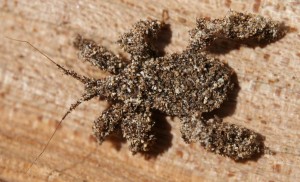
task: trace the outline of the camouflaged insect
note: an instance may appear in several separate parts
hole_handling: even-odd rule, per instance
[[[93,131],[100,144],[111,134],[118,131],[126,138],[130,145],[130,149],[133,153],[147,151],[156,143],[156,134],[154,128],[155,121],[152,117],[152,111],[158,110],[168,115],[180,117],[182,126],[181,131],[183,139],[188,143],[193,142],[198,142],[208,150],[237,160],[250,158],[261,153],[265,150],[261,135],[243,127],[234,124],[224,123],[217,117],[207,120],[202,117],[202,113],[209,112],[218,108],[227,98],[230,91],[233,87],[232,75],[233,71],[228,65],[209,55],[206,50],[216,39],[223,38],[235,40],[273,41],[284,35],[281,24],[259,16],[234,12],[230,12],[225,18],[212,20],[204,19],[197,19],[196,28],[190,31],[191,39],[187,48],[180,53],[175,53],[162,57],[158,57],[158,52],[153,43],[159,33],[165,25],[163,21],[153,20],[138,21],[129,32],[123,34],[118,42],[123,49],[131,55],[130,61],[126,62],[102,46],[97,45],[94,41],[78,36],[73,45],[80,50],[79,54],[82,59],[91,63],[102,70],[108,71],[112,75],[102,79],[89,78],[68,70],[57,64],[55,64],[67,74],[70,75],[84,83],[85,87],[85,92],[80,100],[73,104],[63,118],[82,102],[95,97],[104,98],[112,105],[107,109],[94,121]]]

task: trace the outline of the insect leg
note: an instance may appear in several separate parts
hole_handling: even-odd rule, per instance
[[[197,19],[196,28],[190,31],[191,40],[189,44],[188,49],[197,50],[201,50],[206,48],[210,45],[217,39],[228,39],[236,41],[252,40],[260,42],[272,42],[277,40],[283,37],[286,33],[287,29],[282,23],[271,20],[258,15],[250,14],[246,14],[233,11],[230,11],[228,15],[223,19],[218,19],[210,20],[205,18],[201,18]]]
[[[142,152],[147,151],[152,147],[156,140],[155,134],[153,130],[154,124],[154,122],[151,117],[151,112],[149,111],[144,111],[140,110],[142,111],[131,112],[133,113],[127,113],[126,117],[122,120],[121,128],[124,136],[130,144],[130,149],[132,152],[134,154],[138,152]]]
[[[118,42],[123,49],[127,52],[131,54],[132,58],[136,60],[144,60],[149,58],[154,57],[157,55],[157,51],[154,45],[153,44],[153,40],[156,39],[158,34],[162,28],[165,24],[163,22],[156,20],[146,20],[144,21],[140,21],[134,24],[132,29],[130,31],[123,34],[118,41]]]
[[[100,144],[104,141],[106,137],[114,132],[119,126],[124,114],[122,111],[123,104],[119,104],[119,103],[113,105],[102,113],[100,117],[99,117],[94,121],[93,130],[95,136]]]
[[[83,38],[79,35],[78,34],[74,42],[74,48],[75,46],[79,50],[79,54],[80,58],[91,63],[93,65],[97,67],[102,70],[108,71],[112,74],[118,74],[126,67],[127,63],[122,60],[104,47],[96,44],[93,40]]]
[[[195,142],[199,142],[206,150],[222,155],[227,156],[235,160],[241,160],[250,159],[255,156],[264,153],[265,148],[263,142],[264,138],[256,132],[240,126],[223,122],[218,118],[214,118],[207,120],[201,117],[193,116],[191,117],[185,117],[181,118],[182,124],[181,131],[183,139],[188,143]]]

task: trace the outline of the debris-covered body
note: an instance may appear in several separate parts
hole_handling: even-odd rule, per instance
[[[263,139],[260,135],[246,128],[228,123],[222,123],[221,119],[215,118],[206,120],[200,115],[218,108],[227,98],[230,91],[233,87],[232,77],[233,71],[228,65],[209,55],[205,50],[215,39],[222,38],[237,40],[253,39],[260,41],[272,41],[281,37],[284,33],[281,29],[281,24],[261,17],[242,13],[231,12],[228,16],[223,19],[212,20],[198,19],[196,28],[191,31],[191,39],[187,49],[179,53],[159,57],[153,41],[165,24],[156,20],[139,21],[129,32],[122,35],[119,41],[120,46],[131,55],[131,60],[127,62],[123,61],[105,48],[97,45],[94,41],[78,36],[74,44],[80,51],[80,57],[98,67],[111,73],[112,75],[100,80],[85,77],[81,81],[85,83],[86,92],[80,102],[99,96],[106,99],[111,105],[99,118],[95,120],[93,129],[96,137],[100,143],[104,141],[106,137],[116,131],[120,131],[130,144],[130,148],[133,153],[150,150],[156,140],[156,134],[153,128],[156,121],[152,119],[152,111],[157,110],[168,115],[177,116],[182,120],[182,135],[186,142],[198,142],[210,151],[231,157],[236,160],[249,158],[264,151]],[[70,112],[79,104],[71,105]]]
[[[114,100],[135,105],[143,105],[152,109],[156,109],[169,115],[178,116],[184,116],[197,111],[208,112],[220,106],[227,97],[228,91],[232,88],[231,77],[233,71],[225,64],[214,58],[209,58],[204,54],[196,54],[183,53],[181,54],[175,54],[160,58],[153,58],[143,62],[135,61],[129,65],[118,75],[108,77],[104,82],[96,87],[102,88],[102,93],[110,100]]]

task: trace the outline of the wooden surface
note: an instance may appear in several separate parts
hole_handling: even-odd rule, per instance
[[[242,1],[225,0],[207,1],[185,1],[173,0],[166,1],[112,0],[56,0],[50,1],[38,0],[34,1],[28,0],[0,0],[0,100],[0,181],[205,181],[295,181],[300,180],[300,75],[300,2],[296,0]],[[5,39],[4,35],[17,39],[27,40],[59,63],[86,75],[99,78],[108,75],[77,59],[77,55],[72,43],[75,34],[80,33],[97,41],[117,53],[121,53],[120,49],[115,43],[119,35],[130,27],[135,22],[146,17],[161,18],[162,9],[168,9],[170,17],[171,43],[165,48],[168,53],[180,51],[187,46],[188,30],[195,26],[195,18],[203,16],[215,18],[223,17],[230,9],[245,12],[257,13],[286,23],[293,30],[280,40],[264,47],[243,47],[232,49],[224,45],[217,55],[221,60],[226,61],[236,72],[240,89],[236,98],[231,98],[230,102],[226,103],[218,113],[228,122],[239,124],[255,130],[266,137],[265,144],[278,153],[274,155],[265,155],[256,160],[243,163],[237,163],[227,158],[207,152],[197,144],[188,145],[183,142],[180,135],[178,118],[167,117],[167,122],[161,116],[161,128],[159,144],[156,152],[148,158],[140,154],[132,156],[126,143],[117,140],[104,142],[102,146],[98,146],[92,136],[91,123],[105,108],[107,104],[96,99],[82,105],[66,119],[43,155],[28,173],[24,173],[33,160],[40,152],[54,130],[57,123],[72,102],[78,98],[83,90],[81,83],[63,75],[50,63],[26,44]]]

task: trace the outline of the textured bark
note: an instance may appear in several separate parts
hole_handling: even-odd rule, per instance
[[[263,0],[245,1],[218,0],[214,1],[168,1],[108,0],[94,1],[86,0],[78,1],[65,0],[42,1],[17,0],[13,1],[0,1],[0,114],[1,127],[0,132],[0,181],[208,181],[293,181],[300,178],[300,148],[299,144],[300,114],[300,51],[299,35],[300,23],[300,3],[296,1]],[[95,40],[114,52],[123,54],[115,42],[120,34],[129,29],[131,25],[141,19],[150,18],[161,19],[163,9],[167,9],[169,13],[170,32],[160,39],[165,44],[171,36],[171,41],[165,51],[170,53],[183,50],[188,44],[188,31],[196,26],[196,17],[222,18],[230,9],[238,11],[257,13],[275,20],[285,21],[292,31],[280,40],[265,46],[252,44],[248,47],[229,42],[221,42],[218,48],[211,48],[218,58],[227,62],[235,70],[239,87],[235,87],[235,92],[227,103],[215,113],[220,117],[225,117],[224,121],[244,126],[266,136],[265,144],[277,155],[264,155],[256,160],[243,163],[238,163],[228,158],[208,152],[197,144],[186,145],[181,137],[179,119],[161,116],[157,116],[159,132],[158,145],[153,153],[145,155],[140,154],[132,155],[122,140],[114,138],[98,146],[92,136],[92,121],[96,119],[107,106],[106,102],[95,99],[83,104],[68,116],[54,137],[46,151],[27,174],[26,171],[33,159],[39,154],[54,130],[59,120],[75,100],[79,98],[83,90],[82,84],[63,74],[52,64],[26,44],[6,39],[5,36],[17,39],[27,40],[60,64],[88,76],[105,77],[106,73],[78,60],[76,51],[71,44],[78,33]]]

